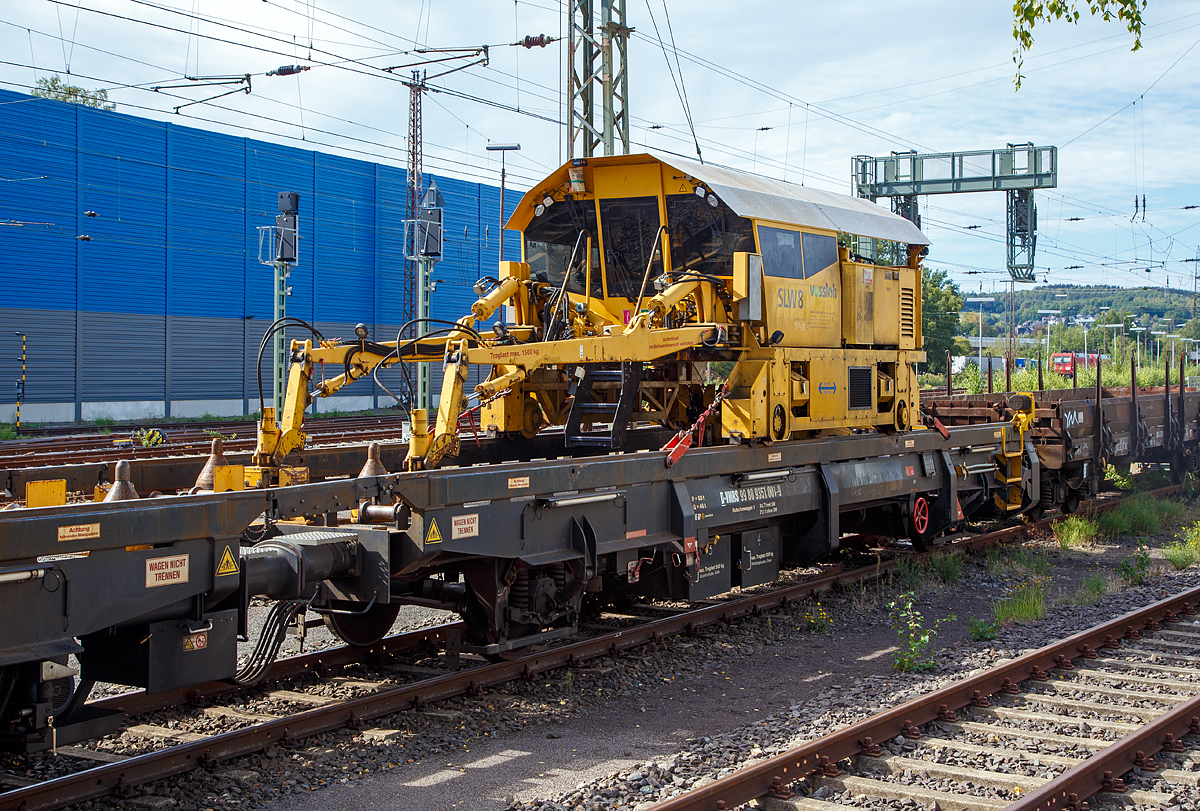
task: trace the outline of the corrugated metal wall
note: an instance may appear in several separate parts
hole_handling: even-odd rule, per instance
[[[165,415],[229,406],[235,400],[248,412],[258,409],[257,351],[272,316],[272,268],[258,263],[258,226],[273,225],[280,190],[301,193],[300,259],[290,278],[289,314],[310,321],[328,337],[350,337],[357,322],[367,323],[378,340],[393,340],[399,327],[404,275],[403,240],[406,182],[402,169],[0,91],[0,249],[4,270],[0,344],[0,382],[20,371],[7,348],[15,329],[29,334],[28,404],[62,404],[80,419],[119,402]],[[432,175],[447,202],[444,260],[434,268],[433,317],[454,320],[470,310],[475,279],[495,272],[499,188]],[[368,379],[346,387],[339,396],[393,401]],[[398,370],[381,373],[382,382],[398,394],[405,388]],[[516,235],[509,233],[505,258],[520,258]],[[0,404],[13,401],[11,384],[2,384]],[[441,369],[433,367],[433,396],[440,387]],[[511,211],[521,192],[512,189],[506,202]],[[288,339],[309,337],[302,329],[287,330]],[[269,349],[263,369],[269,390]]]

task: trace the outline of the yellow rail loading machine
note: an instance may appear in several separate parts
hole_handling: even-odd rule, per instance
[[[922,361],[920,258],[929,242],[912,223],[864,200],[678,158],[643,154],[573,160],[525,193],[507,227],[522,232],[523,262],[501,262],[496,276],[479,280],[472,312],[424,337],[398,340],[376,343],[360,328],[355,341],[294,340],[284,414],[264,407],[250,484],[277,483],[289,453],[304,447],[303,417],[313,397],[328,396],[379,367],[416,362],[441,362],[445,373],[435,414],[415,406],[407,470],[432,469],[457,455],[461,426],[470,425],[492,435],[532,437],[552,425],[561,429],[565,446],[591,445],[620,451],[633,424],[659,424],[709,443],[756,443],[847,434],[857,431],[901,432],[911,428],[919,409],[914,363]],[[471,392],[463,390],[470,365],[489,367],[489,376]],[[331,364],[344,370],[336,377],[313,381],[314,368]],[[901,257],[897,264],[880,263],[861,254]]]

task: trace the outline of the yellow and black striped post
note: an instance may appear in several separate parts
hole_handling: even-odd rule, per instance
[[[20,419],[20,412],[21,406],[25,392],[26,370],[26,347],[27,339],[25,334],[16,331],[14,334],[20,336],[22,340],[22,350],[20,359],[21,363],[21,378],[16,384],[17,390],[15,430],[18,434],[21,426]]]

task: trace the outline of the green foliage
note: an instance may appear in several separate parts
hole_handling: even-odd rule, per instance
[[[830,616],[818,600],[814,605],[805,606],[803,614],[800,619],[801,626],[797,629],[805,632],[823,634],[828,633],[832,624]]]
[[[5,424],[0,424],[0,440],[11,440],[17,438],[15,427]]]
[[[50,77],[43,77],[38,79],[35,87],[31,92],[34,96],[107,110],[115,110],[115,104],[109,103],[106,90],[101,89],[92,91],[67,84],[57,75]]]
[[[1014,17],[1013,37],[1016,42],[1013,55],[1016,71],[1014,78],[1015,89],[1020,90],[1024,55],[1033,47],[1033,29],[1037,23],[1062,20],[1075,24],[1080,18],[1080,4],[1072,0],[1015,0],[1013,7]],[[1147,5],[1147,0],[1086,0],[1086,7],[1092,16],[1099,15],[1106,23],[1117,18],[1134,37],[1133,51],[1140,50],[1143,21],[1142,14]]]
[[[1053,525],[1053,531],[1061,549],[1070,549],[1089,544],[1093,541],[1099,531],[1098,527],[1095,522],[1085,517],[1077,515],[1071,515],[1056,521]]]
[[[923,615],[913,607],[913,592],[906,592],[887,604],[889,611],[889,619],[892,629],[896,631],[899,642],[899,650],[894,660],[894,667],[898,670],[905,672],[929,670],[936,666],[936,662],[926,653],[933,642],[942,624],[957,619],[952,615],[935,621],[932,627],[926,627]]]
[[[1142,493],[1124,501],[1113,509],[1096,517],[1096,523],[1103,535],[1114,538],[1132,534],[1152,535],[1160,533],[1164,524],[1174,523],[1182,519],[1184,508],[1178,502],[1162,499],[1155,499],[1148,494]]]
[[[964,560],[962,556],[957,554],[948,553],[932,558],[931,567],[934,573],[944,584],[951,584],[958,581],[964,566]]]
[[[1192,524],[1182,528],[1182,532],[1176,536],[1186,544],[1195,547],[1200,551],[1200,521],[1197,521]]]
[[[1200,550],[1182,542],[1176,541],[1163,548],[1163,555],[1176,570],[1186,569],[1200,560]]]
[[[1163,555],[1172,565],[1175,569],[1180,570],[1187,568],[1200,560],[1200,521],[1196,521],[1190,525],[1182,528],[1181,532],[1177,534],[1177,540],[1163,548]]]
[[[921,559],[904,557],[898,559],[894,573],[902,588],[911,591],[915,591],[925,586],[929,578],[929,568],[927,563]]]
[[[932,372],[942,374],[946,372],[945,358],[947,350],[954,351],[955,337],[959,319],[958,314],[963,306],[962,294],[956,284],[950,279],[947,271],[924,268],[922,272],[922,326],[925,350],[928,358],[927,369]]]
[[[1045,598],[1049,578],[1045,576],[1032,576],[1015,588],[1007,598],[993,602],[993,612],[996,623],[1001,625],[1012,622],[1019,623],[1042,619],[1045,615]]]
[[[1117,568],[1117,574],[1127,586],[1137,586],[1143,584],[1149,572],[1151,560],[1146,544],[1142,541],[1138,543],[1136,550],[1124,558]]]
[[[225,442],[229,442],[234,440],[238,437],[236,434],[228,435],[224,435],[219,431],[215,429],[202,429],[203,433],[214,438],[223,440]]]
[[[1077,605],[1085,605],[1097,603],[1107,592],[1107,582],[1105,576],[1099,572],[1084,576],[1080,589],[1071,597],[1064,601]]]
[[[998,627],[996,623],[987,621],[982,619],[968,618],[969,636],[974,641],[986,641],[995,639],[998,634]]]

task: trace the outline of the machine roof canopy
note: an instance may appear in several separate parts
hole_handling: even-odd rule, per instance
[[[927,245],[931,242],[913,223],[867,200],[694,161],[676,156],[653,153],[647,154],[588,158],[590,166],[643,163],[649,159],[660,162],[702,183],[738,215],[747,218],[769,220],[801,226],[917,245]],[[567,182],[569,163],[561,167],[526,194],[510,219],[507,227],[520,230],[528,224],[548,185],[558,188]]]

